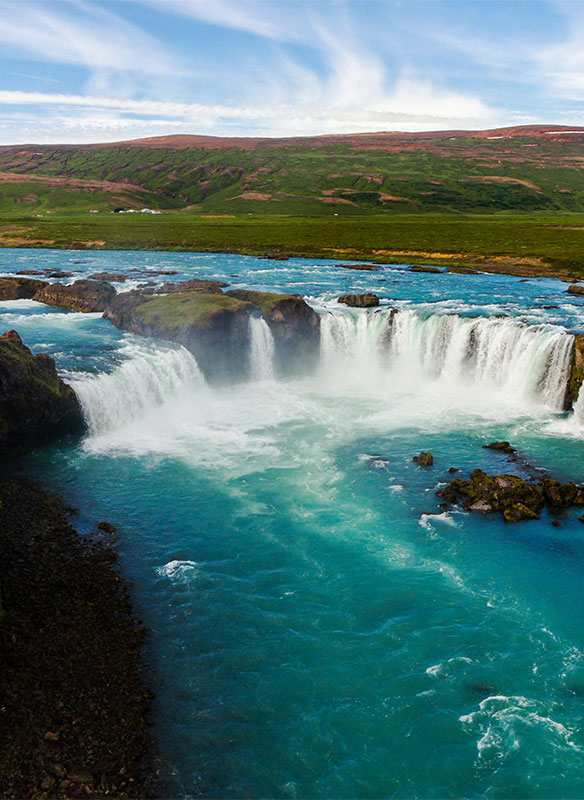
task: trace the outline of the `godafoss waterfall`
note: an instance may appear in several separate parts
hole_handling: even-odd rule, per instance
[[[584,332],[584,307],[560,281],[477,274],[422,274],[387,265],[367,272],[309,260],[279,262],[229,255],[2,250],[2,272],[55,268],[82,278],[106,269],[126,277],[115,284],[119,293],[134,290],[147,274],[152,287],[196,278],[220,280],[229,294],[220,334],[231,338],[226,352],[208,327],[196,342],[180,324],[186,297],[164,293],[132,309],[124,297],[113,320],[22,299],[1,303],[3,329],[16,329],[31,350],[48,352],[82,403],[87,433],[34,452],[17,462],[19,472],[33,476],[78,509],[77,526],[83,533],[102,518],[116,523],[122,573],[130,582],[139,614],[150,631],[147,655],[154,674],[153,728],[169,797],[397,798],[581,798],[584,794],[584,529],[579,508],[541,509],[540,518],[511,525],[496,514],[467,513],[460,504],[443,504],[435,491],[478,468],[491,475],[550,475],[561,481],[584,482],[584,402],[572,385],[575,335]],[[301,295],[308,309],[295,329],[247,290]],[[378,294],[379,307],[350,309],[336,301],[343,292]],[[159,297],[171,298],[171,336],[139,335],[160,330]],[[494,441],[510,441],[518,456],[482,447]],[[434,465],[424,469],[412,460],[421,450],[433,453]],[[311,338],[308,352],[298,352],[298,336]]]

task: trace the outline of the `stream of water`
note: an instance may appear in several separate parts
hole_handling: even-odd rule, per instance
[[[174,270],[170,280],[217,277],[234,287],[302,294],[321,316],[321,354],[315,373],[282,380],[274,378],[274,344],[269,327],[260,317],[250,317],[250,381],[219,389],[207,384],[193,356],[181,347],[120,332],[97,314],[78,314],[24,300],[0,303],[1,326],[16,329],[32,350],[49,352],[80,397],[89,428],[85,439],[44,448],[18,462],[17,469],[38,479],[80,510],[75,524],[88,533],[103,518],[117,525],[121,568],[131,584],[140,616],[151,631],[148,655],[156,674],[153,722],[166,780],[172,797],[289,798],[580,798],[584,796],[584,529],[577,509],[568,510],[555,528],[546,512],[538,521],[507,527],[500,519],[440,508],[434,490],[451,478],[448,468],[518,471],[502,454],[481,447],[492,440],[509,439],[531,463],[564,480],[584,481],[584,399],[564,411],[565,388],[574,333],[584,331],[584,307],[559,281],[501,276],[409,273],[403,266],[362,273],[322,261],[273,262],[247,257],[203,254],[0,250],[0,272],[56,267],[82,277],[104,270],[128,274],[119,292],[145,280],[137,270]],[[373,291],[383,299],[378,309],[348,309],[335,302],[340,294]],[[423,449],[434,453],[435,466],[422,470],[411,459]]]

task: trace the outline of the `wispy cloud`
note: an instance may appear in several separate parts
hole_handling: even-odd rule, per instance
[[[489,127],[500,124],[544,120],[579,119],[578,102],[584,98],[584,8],[567,0],[516,1],[463,0],[401,0],[131,0],[1,0],[0,44],[13,72],[39,76],[36,88],[41,88],[42,64],[55,64],[63,92],[25,91],[32,86],[14,77],[0,85],[0,105],[4,108],[2,140],[60,141],[66,133],[70,141],[112,140],[165,132],[182,132],[240,135],[290,135],[373,130],[419,130]]]
[[[74,0],[65,3],[29,2],[3,4],[0,20],[0,41],[3,46],[3,55],[23,56],[45,62],[81,65],[91,69],[100,68],[169,74],[177,70],[177,65],[165,49],[153,37],[106,8],[98,7]]]

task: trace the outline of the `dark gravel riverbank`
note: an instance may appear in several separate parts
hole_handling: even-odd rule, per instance
[[[143,683],[140,652],[145,633],[135,622],[128,592],[116,569],[116,555],[109,547],[77,536],[60,501],[27,482],[0,477],[0,587],[2,602],[0,625],[0,797],[29,798],[100,797],[149,798],[157,795],[153,746],[146,720],[151,698]]]

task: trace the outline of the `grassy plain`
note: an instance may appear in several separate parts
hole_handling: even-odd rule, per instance
[[[449,214],[306,217],[236,216],[213,218],[185,213],[167,213],[160,216],[105,214],[49,214],[42,216],[0,216],[0,247],[50,247],[72,249],[181,251],[238,253],[276,257],[297,256],[392,263],[443,265],[451,268],[466,267],[524,275],[535,274],[584,279],[584,214],[453,215]]]

